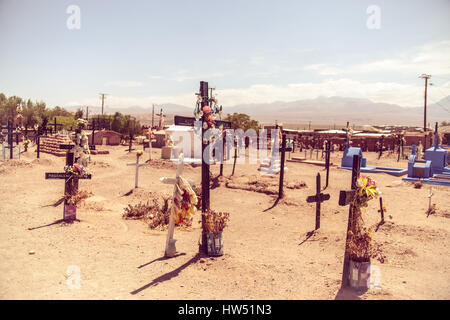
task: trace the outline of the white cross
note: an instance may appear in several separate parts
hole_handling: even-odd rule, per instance
[[[167,237],[166,241],[165,256],[168,257],[172,257],[176,254],[175,240],[173,238],[175,222],[174,221],[174,208],[175,204],[174,201],[177,188],[176,184],[177,182],[177,178],[180,177],[183,171],[183,164],[184,158],[183,153],[180,153],[178,161],[176,176],[175,178],[171,178],[161,177],[160,181],[166,184],[174,184],[174,188],[172,202],[172,207],[170,217]],[[189,184],[193,185],[194,183],[193,181],[188,179]]]
[[[140,164],[139,161],[140,156],[138,154],[136,157],[136,162],[134,163],[127,163],[127,166],[136,166],[135,179],[135,188],[138,188],[138,173],[139,167],[144,166],[149,164],[146,163]]]

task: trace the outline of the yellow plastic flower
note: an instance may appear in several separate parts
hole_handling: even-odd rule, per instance
[[[142,150],[137,150],[136,152],[137,156],[139,156],[143,155],[144,151]]]

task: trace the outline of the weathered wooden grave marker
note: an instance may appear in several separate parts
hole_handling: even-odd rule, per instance
[[[329,175],[330,163],[331,145],[331,141],[327,141],[326,145],[325,156],[325,161],[326,179],[326,184],[324,188],[324,190],[328,187],[329,181]]]
[[[286,147],[286,136],[284,133],[282,136],[282,147],[280,148],[281,154],[280,174],[279,183],[279,188],[278,199],[279,199],[283,198],[284,194],[283,195],[284,175],[285,157],[285,153],[286,151],[290,151],[293,149],[289,147]]]
[[[205,150],[209,144],[209,140],[204,139],[206,131],[209,129],[208,123],[202,119],[202,127],[201,131],[202,147],[202,192],[201,196],[202,204],[202,213],[205,213],[210,210],[210,167],[209,163],[205,161]],[[209,97],[208,82],[202,81],[200,83],[200,93],[196,94],[199,98],[198,103],[200,103],[200,111],[206,106],[209,106],[212,101]],[[199,246],[199,252],[203,253],[207,253],[207,245],[206,220],[205,215],[202,214],[202,240]],[[194,126],[196,119],[191,117],[174,116],[174,121],[175,125]],[[222,127],[224,129],[231,129],[231,121],[215,120],[214,122],[216,128]]]
[[[54,128],[52,130],[51,128],[51,133],[55,133],[55,134],[57,133],[57,129],[58,127],[62,127],[64,125],[62,124],[58,124],[56,120],[56,116],[54,119],[54,123],[46,125]]]
[[[139,163],[140,157],[140,156],[137,152],[136,157],[136,162],[134,163],[127,163],[127,166],[134,166],[136,167],[135,176],[135,188],[138,188],[138,179],[139,167],[148,165],[148,163]]]
[[[76,220],[76,205],[69,204],[66,195],[74,195],[78,190],[79,179],[91,179],[91,174],[87,174],[82,176],[70,173],[63,172],[61,173],[45,173],[45,179],[65,179],[65,187],[64,194],[65,198],[64,202],[63,221],[71,221]],[[74,164],[74,154],[72,149],[75,145],[68,144],[64,144],[59,146],[60,149],[71,150],[66,153],[66,165],[71,166]]]
[[[183,170],[184,154],[180,153],[178,161],[176,174],[175,178],[167,178],[163,177],[159,179],[161,182],[167,184],[173,184],[174,188],[172,200],[172,205],[169,223],[167,236],[166,240],[165,255],[167,257],[173,257],[176,253],[175,239],[173,239],[174,229],[175,225],[174,216],[175,205],[174,200],[175,198],[178,179],[182,174]],[[187,179],[190,185],[194,185],[194,181]]]
[[[7,125],[2,127],[2,128],[7,129],[7,145],[9,145],[5,148],[9,148],[10,158],[11,159],[15,158],[14,157],[14,153],[13,152],[15,147],[19,146],[18,139],[19,132],[18,132],[16,128],[12,125],[11,120],[8,120],[8,121]],[[13,145],[13,135],[16,135],[16,146]],[[20,157],[20,150],[19,152],[19,159]],[[12,131],[15,129],[16,129],[16,131]]]
[[[316,217],[315,230],[319,229],[320,227],[320,219],[321,203],[330,199],[330,195],[328,194],[321,193],[321,182],[320,173],[318,173],[316,177],[316,195],[310,196],[307,197],[306,201],[309,203],[315,202],[316,204]]]
[[[354,208],[352,203],[354,198],[356,194],[357,186],[357,180],[360,174],[360,167],[361,155],[353,155],[352,171],[351,186],[351,190],[340,191],[339,200],[339,205],[342,206],[350,205],[349,208],[348,222],[346,235],[345,250],[343,267],[342,278],[342,287],[347,287],[349,283],[349,266],[350,260],[348,247],[349,237],[349,232],[352,225]]]
[[[380,226],[382,223],[383,225],[385,221],[384,218],[384,211],[382,197],[379,198],[380,209],[377,211],[380,212],[381,217]]]
[[[47,137],[47,130],[41,126],[38,127],[37,136],[35,138],[37,147],[36,149],[37,155],[38,160],[40,157],[40,141],[41,137]],[[45,130],[45,134],[44,136],[44,132]]]

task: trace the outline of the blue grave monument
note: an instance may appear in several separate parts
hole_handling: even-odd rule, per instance
[[[438,124],[436,121],[435,130],[434,145],[430,148],[425,151],[425,159],[431,161],[432,173],[435,174],[439,174],[450,175],[449,158],[449,152],[439,146],[438,129]]]
[[[416,148],[413,146],[411,155],[408,164],[408,176],[402,179],[406,181],[420,181],[425,184],[445,186],[450,186],[450,168],[448,165],[449,155],[447,151],[439,146],[438,141],[438,137],[437,122],[436,124],[434,144],[431,148],[426,150],[425,156],[425,160],[416,160]]]
[[[401,176],[407,174],[408,170],[400,168],[381,167],[375,166],[367,166],[366,160],[363,156],[361,148],[355,147],[349,147],[349,140],[347,135],[346,145],[341,162],[341,166],[337,167],[340,169],[352,170],[353,158],[354,155],[359,155],[361,160],[360,167],[360,172],[381,173],[387,173],[396,176]]]

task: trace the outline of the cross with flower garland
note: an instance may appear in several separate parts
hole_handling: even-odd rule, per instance
[[[350,256],[348,248],[349,238],[349,232],[351,227],[351,223],[353,219],[353,200],[356,194],[357,186],[357,181],[360,175],[360,167],[361,155],[353,155],[352,171],[351,186],[351,190],[344,190],[340,191],[339,200],[339,205],[344,206],[349,205],[349,212],[347,229],[346,236],[345,250],[343,267],[342,278],[342,287],[348,286],[349,282],[349,272]]]
[[[174,186],[171,211],[169,222],[167,238],[166,237],[165,257],[173,257],[176,253],[175,239],[173,239],[175,223],[174,211],[175,201],[177,189],[178,178],[182,175],[183,169],[184,156],[183,153],[180,153],[178,161],[176,174],[175,178],[168,178],[164,177],[160,178],[160,182],[167,184],[173,184]],[[194,185],[193,180],[187,180],[190,185]]]

